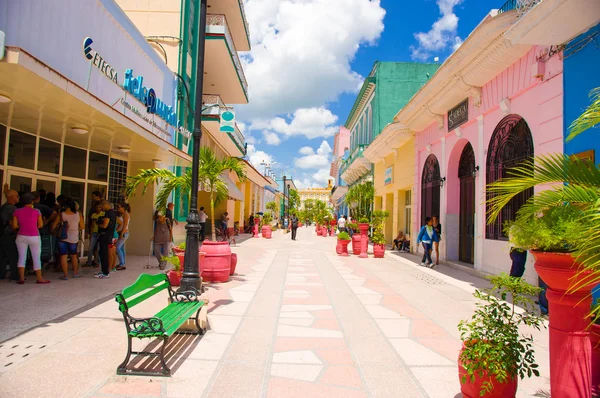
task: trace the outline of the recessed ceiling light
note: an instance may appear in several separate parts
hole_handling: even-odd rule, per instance
[[[79,135],[84,135],[88,133],[89,131],[87,128],[83,127],[72,127],[71,130],[75,133]]]
[[[128,146],[120,146],[119,145],[118,150],[124,153],[129,153],[131,150],[132,149]]]
[[[159,163],[163,160],[159,159],[155,158],[156,159],[152,159],[152,162]]]
[[[10,97],[3,95],[0,94],[0,103],[8,103],[12,101],[12,99]]]

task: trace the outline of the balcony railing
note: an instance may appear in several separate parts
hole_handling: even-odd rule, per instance
[[[498,11],[499,14],[507,12],[513,10],[517,10],[518,19],[522,18],[525,15],[536,5],[543,0],[508,0]]]
[[[517,5],[517,0],[509,0],[498,10],[498,14],[504,13],[512,10],[516,9]]]
[[[230,109],[233,107],[227,107],[222,101],[219,95],[207,94],[202,96],[203,106],[204,110],[202,114],[205,116],[216,116],[220,118],[221,113],[228,109]],[[227,133],[231,139],[241,151],[245,154],[245,139],[243,135],[239,129],[237,123],[235,125],[235,131],[232,133]]]
[[[224,35],[232,57],[239,78],[244,90],[247,95],[248,84],[236,49],[234,43],[232,36],[227,24],[225,15],[219,14],[207,14],[207,33],[218,34]]]
[[[239,4],[241,12],[242,18],[244,22],[246,33],[246,34],[249,38],[250,32],[249,25],[246,17],[245,10],[243,2],[243,0],[239,0]]]
[[[239,129],[237,123],[235,125],[235,129],[234,133],[228,133],[230,137],[238,147],[243,154],[246,155],[245,144],[245,139],[243,135]]]
[[[363,156],[363,152],[367,145],[358,145],[354,150],[344,162],[340,170],[340,175],[344,174],[345,172],[348,168],[356,159],[361,157]]]

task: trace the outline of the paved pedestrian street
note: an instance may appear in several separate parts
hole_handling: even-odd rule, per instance
[[[116,303],[112,299],[45,323],[0,344],[0,396],[5,397],[319,397],[429,397],[461,397],[456,362],[461,344],[456,324],[471,315],[475,304],[472,294],[475,288],[487,286],[483,279],[445,265],[432,270],[417,266],[413,256],[386,253],[386,259],[360,259],[356,256],[340,257],[335,254],[335,237],[317,237],[313,228],[300,228],[295,243],[279,231],[274,232],[272,240],[250,239],[233,248],[239,259],[236,275],[228,283],[209,285],[208,331],[204,336],[176,335],[168,346],[168,364],[172,370],[171,378],[128,376],[117,376],[115,370],[126,354],[125,327]],[[535,332],[536,352],[542,377],[520,381],[518,397],[549,397],[548,331]],[[133,316],[150,316],[166,304],[166,293],[157,295],[133,309]],[[137,366],[157,367],[156,359],[137,360]],[[134,348],[157,345],[149,340],[135,343]],[[143,272],[142,265],[124,272]],[[61,295],[61,300],[70,300],[67,291]],[[34,284],[23,288],[41,288]],[[76,282],[63,287],[71,289]]]

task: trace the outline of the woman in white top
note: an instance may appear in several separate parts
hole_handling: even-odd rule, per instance
[[[52,225],[54,230],[60,225],[57,232],[60,261],[63,274],[59,279],[64,280],[68,280],[68,270],[67,255],[71,256],[71,262],[73,266],[73,278],[77,278],[81,277],[78,271],[78,259],[77,248],[79,240],[79,231],[84,228],[84,222],[82,214],[77,212],[77,203],[70,199],[66,202],[66,210],[62,212]]]

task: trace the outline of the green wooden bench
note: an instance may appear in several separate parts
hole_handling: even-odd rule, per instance
[[[200,335],[204,334],[198,318],[201,309],[205,305],[204,301],[199,300],[196,291],[187,291],[181,292],[173,290],[166,274],[151,275],[142,273],[135,283],[122,290],[115,298],[123,315],[127,332],[128,342],[128,350],[125,360],[117,367],[117,375],[137,375],[170,376],[170,371],[164,358],[165,348],[171,335],[184,332],[176,332],[189,319],[195,319],[196,326]],[[163,290],[168,290],[171,303],[150,318],[136,318],[130,315],[129,310],[136,305],[143,302]],[[132,354],[148,356],[159,356],[162,367],[162,372],[148,372],[126,369]],[[132,351],[132,338],[142,339],[147,338],[163,339],[163,343],[159,352],[137,351]]]

